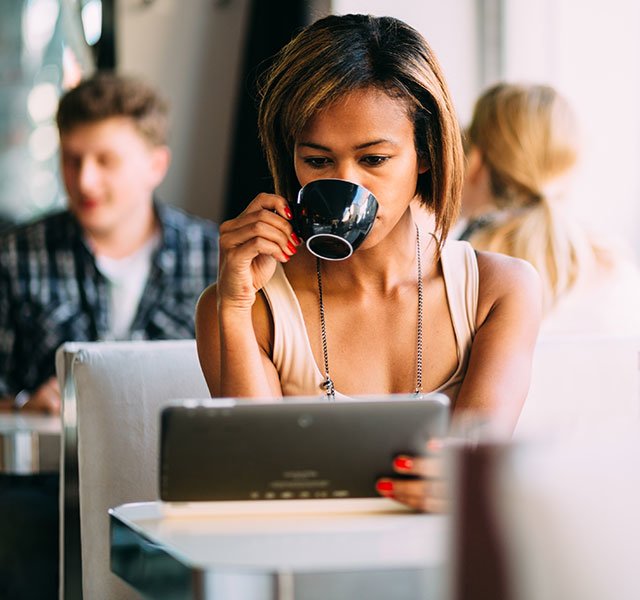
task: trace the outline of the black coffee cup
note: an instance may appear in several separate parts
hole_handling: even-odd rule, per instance
[[[296,202],[292,208],[294,229],[305,242],[307,247],[311,253],[323,259],[336,261],[346,259],[361,245],[373,226],[378,208],[378,203],[374,195],[363,186],[349,181],[337,179],[317,179],[300,188]]]

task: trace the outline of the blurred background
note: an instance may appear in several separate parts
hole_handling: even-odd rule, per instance
[[[258,191],[270,190],[270,182],[256,138],[254,77],[299,27],[328,13],[364,12],[399,17],[423,32],[437,54],[447,74],[462,126],[468,124],[475,97],[488,85],[497,81],[549,83],[566,95],[578,113],[584,132],[584,152],[573,196],[580,218],[589,226],[629,243],[640,258],[640,82],[637,58],[640,54],[640,3],[622,0],[450,0],[366,0],[119,0],[1,0],[0,5],[0,220],[22,222],[66,203],[58,173],[57,135],[54,118],[59,93],[95,69],[111,69],[142,76],[160,89],[171,104],[173,165],[158,194],[163,200],[219,222],[238,213]]]

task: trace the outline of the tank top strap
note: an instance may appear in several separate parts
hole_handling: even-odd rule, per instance
[[[471,347],[476,330],[479,283],[479,274],[476,253],[467,241],[448,240],[443,247],[441,255],[441,263],[445,285],[448,304],[456,341],[456,347],[458,359],[458,366],[451,378],[437,390],[447,393],[454,403],[459,389],[467,369]]]
[[[475,252],[471,245],[465,241],[449,240],[444,245],[441,256],[441,261],[451,317],[457,341],[459,356],[467,355],[476,330],[479,284],[479,275],[477,259]]]

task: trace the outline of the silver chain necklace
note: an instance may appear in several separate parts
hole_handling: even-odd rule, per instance
[[[415,394],[418,395],[422,393],[422,367],[423,331],[423,286],[421,260],[421,256],[420,235],[418,226],[416,224],[416,246],[417,268],[418,310],[417,336],[416,351],[416,377]],[[323,352],[325,375],[325,379],[322,385],[325,389],[328,401],[335,401],[335,387],[330,375],[329,367],[328,352],[322,282],[320,258],[316,258],[316,267],[318,286],[321,332]]]

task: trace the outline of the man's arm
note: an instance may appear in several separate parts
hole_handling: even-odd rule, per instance
[[[12,384],[10,375],[15,367],[16,318],[14,312],[14,305],[10,273],[17,271],[10,268],[9,257],[16,255],[15,248],[11,251],[5,237],[0,245],[0,411],[5,412],[9,411],[22,410],[26,412],[40,412],[54,414],[60,414],[61,396],[59,386],[56,378],[52,376],[32,392],[24,389],[13,396],[12,392]]]
[[[60,414],[61,406],[61,394],[58,382],[56,377],[51,377],[31,394],[25,390],[18,393],[15,397],[7,396],[0,398],[0,411],[4,412],[13,411],[18,411],[36,413]]]

